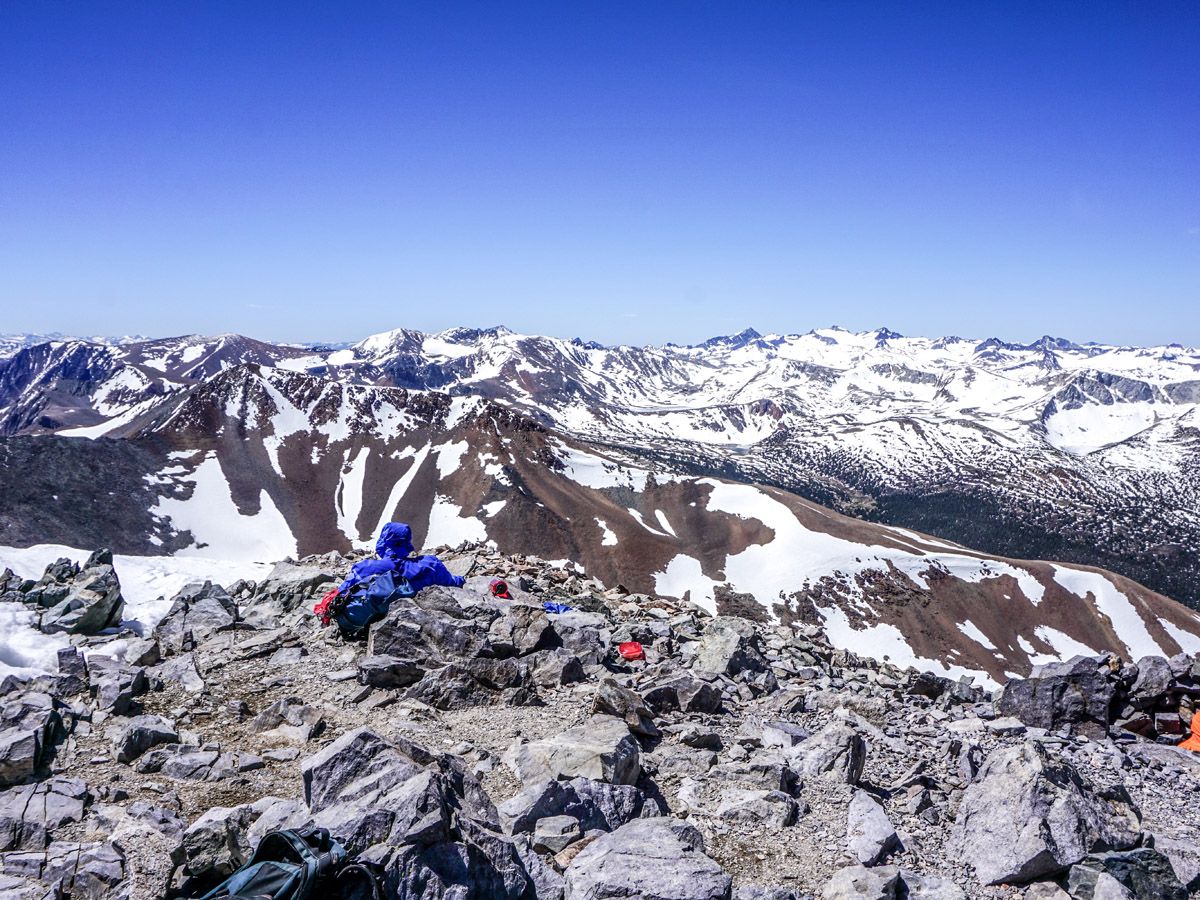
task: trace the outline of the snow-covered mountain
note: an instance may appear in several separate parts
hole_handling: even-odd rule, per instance
[[[691,346],[611,347],[492,329],[457,329],[433,335],[402,329],[375,335],[347,348],[280,346],[231,335],[106,344],[65,340],[25,348],[0,362],[0,434],[134,435],[171,400],[238,366],[253,363],[352,387],[386,386],[492,400],[587,445],[631,454],[646,466],[780,487],[855,516],[917,529],[1008,556],[1058,559],[1111,568],[1186,602],[1200,602],[1200,351],[1176,346],[1137,348],[1074,343],[1049,336],[1029,345],[989,340],[908,338],[887,330],[857,333],[831,328],[798,335],[761,335],[752,330]]]
[[[113,545],[118,551],[261,561],[370,544],[383,522],[409,520],[424,546],[485,540],[503,551],[574,562],[606,583],[695,601],[713,611],[820,623],[837,646],[955,674],[970,672],[998,681],[1050,659],[1110,649],[1129,657],[1200,650],[1200,617],[1172,601],[1117,575],[1086,567],[1020,561],[977,552],[911,531],[847,517],[780,489],[700,474],[549,428],[508,398],[408,389],[346,376],[356,350],[321,355],[327,371],[314,375],[312,358],[289,355],[276,366],[242,363],[203,377],[180,376],[158,355],[116,361],[128,373],[147,373],[149,358],[159,365],[161,392],[136,399],[109,420],[119,440],[81,440],[77,429],[0,440],[0,529],[0,545]],[[215,355],[184,349],[178,366],[194,366]],[[237,353],[259,352],[260,346],[246,344]]]

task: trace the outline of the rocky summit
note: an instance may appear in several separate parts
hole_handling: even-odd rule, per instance
[[[84,563],[58,562],[39,580],[9,578],[3,588],[36,614],[38,627],[63,641],[55,673],[9,676],[0,685],[0,896],[14,900],[197,897],[242,865],[270,830],[311,824],[326,828],[358,859],[377,865],[390,898],[745,900],[800,898],[1184,898],[1200,890],[1200,756],[1177,747],[1200,697],[1200,657],[1087,656],[1044,665],[996,690],[833,648],[816,624],[721,616],[685,601],[605,586],[572,566],[465,545],[441,554],[463,588],[429,588],[396,603],[362,642],[348,643],[309,610],[356,558],[335,553],[283,563],[260,582],[190,584],[165,604],[155,627],[120,626],[120,563],[101,551]],[[487,586],[497,574],[509,582],[512,600],[491,597]],[[636,641],[643,653],[617,650]]]

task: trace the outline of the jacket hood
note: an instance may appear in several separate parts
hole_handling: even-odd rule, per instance
[[[414,550],[411,538],[411,529],[409,525],[404,523],[393,522],[384,526],[376,544],[376,553],[379,557],[397,560],[403,559],[413,554]]]

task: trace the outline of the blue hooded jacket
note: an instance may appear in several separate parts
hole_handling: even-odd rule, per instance
[[[393,572],[404,577],[416,591],[432,585],[462,587],[465,579],[451,574],[437,557],[429,555],[414,557],[410,526],[404,523],[393,522],[384,526],[376,544],[376,553],[378,558],[363,560],[353,566],[347,578],[338,589],[343,594],[356,584],[384,572]]]

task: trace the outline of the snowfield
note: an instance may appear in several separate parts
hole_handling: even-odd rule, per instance
[[[169,611],[169,599],[187,584],[208,581],[227,586],[240,579],[260,581],[272,569],[270,564],[210,558],[198,556],[150,557],[115,554],[114,565],[125,601],[124,623],[145,634]],[[70,643],[68,635],[46,635],[35,629],[35,614],[20,603],[0,603],[0,678],[12,672],[43,672],[56,670],[56,651]],[[59,545],[44,544],[26,548],[0,547],[0,570],[8,568],[23,578],[39,579],[46,567],[62,557],[81,563],[90,555],[90,551]],[[120,652],[116,642],[109,642],[104,652]]]

